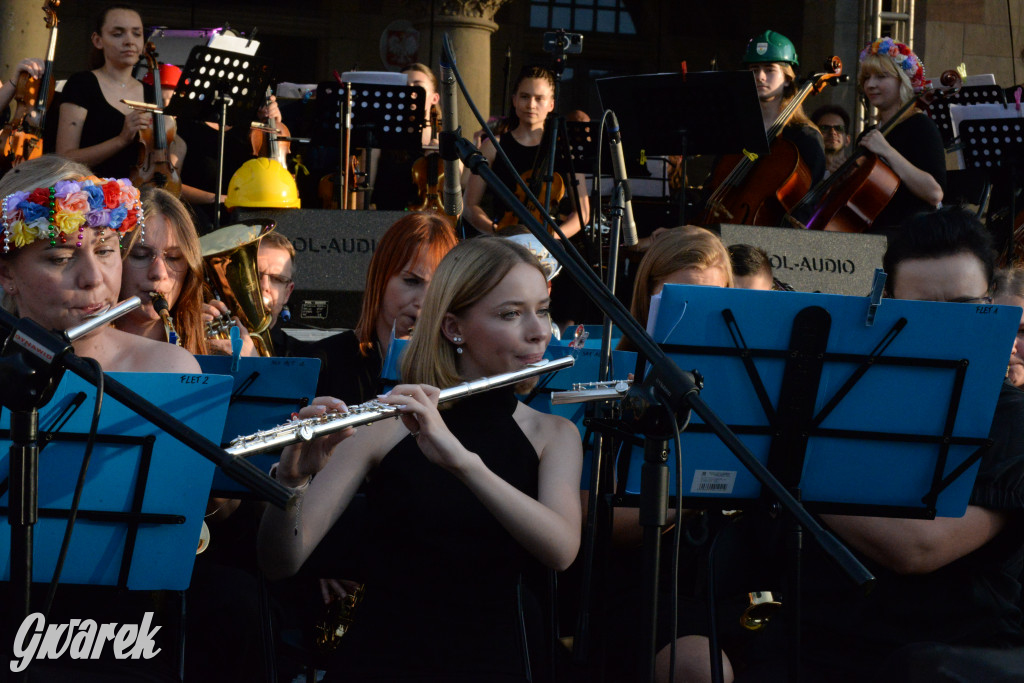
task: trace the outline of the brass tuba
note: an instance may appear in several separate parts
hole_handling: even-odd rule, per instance
[[[257,262],[259,245],[262,237],[274,229],[275,221],[256,219],[225,227],[200,237],[200,241],[207,279],[216,297],[225,303],[231,313],[237,316],[249,331],[258,352],[262,356],[272,356],[274,351],[269,332],[272,319],[271,313],[263,298]]]

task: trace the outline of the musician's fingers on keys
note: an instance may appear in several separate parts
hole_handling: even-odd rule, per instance
[[[469,453],[448,429],[441,418],[437,405],[440,397],[440,390],[434,386],[405,384],[396,386],[387,394],[378,398],[381,402],[398,407],[401,413],[400,418],[403,424],[416,439],[421,450],[430,461],[447,469],[454,470],[466,463]]]
[[[280,479],[282,473],[298,481],[317,473],[325,467],[330,458],[334,448],[343,440],[355,434],[356,428],[350,427],[306,442],[301,442],[286,447],[282,452],[278,471]],[[333,397],[323,396],[315,398],[311,404],[302,408],[291,416],[293,420],[302,420],[322,416],[328,413],[344,412],[348,409],[343,401]]]
[[[212,301],[204,303],[202,307],[202,317],[204,322],[209,322],[223,315],[228,314],[228,308],[222,301],[216,300],[212,300]]]

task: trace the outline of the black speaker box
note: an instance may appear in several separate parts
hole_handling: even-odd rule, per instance
[[[238,219],[270,219],[276,222],[276,232],[285,235],[295,247],[295,289],[288,302],[294,323],[325,328],[353,328],[358,320],[369,262],[383,233],[406,213],[398,211],[363,211],[307,209],[281,209],[265,210],[243,209],[238,212]]]

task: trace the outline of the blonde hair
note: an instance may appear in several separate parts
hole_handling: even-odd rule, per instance
[[[631,313],[641,326],[646,328],[650,309],[650,300],[653,292],[662,281],[676,271],[691,268],[702,270],[719,267],[725,275],[728,288],[734,286],[734,278],[729,254],[722,242],[715,234],[705,229],[692,226],[685,226],[670,231],[656,240],[644,255],[637,271],[631,305]],[[633,349],[624,337],[620,348]]]
[[[0,202],[4,201],[7,196],[15,192],[31,191],[38,188],[52,187],[58,182],[65,180],[82,180],[92,175],[90,169],[84,165],[55,154],[48,154],[20,164],[0,177]],[[6,310],[16,315],[17,307],[13,298],[5,290],[0,304]],[[13,260],[21,250],[16,249],[7,255],[0,248],[0,259]]]
[[[441,261],[428,288],[414,332],[400,363],[402,380],[409,383],[425,383],[444,389],[462,381],[457,369],[455,346],[442,333],[442,323],[446,314],[461,315],[492,291],[516,265],[523,263],[535,268],[544,277],[544,271],[536,257],[519,244],[495,236],[485,236],[463,242],[454,247]]]
[[[1024,269],[1017,267],[1007,267],[997,271],[994,278],[992,296],[995,297],[1003,296],[1020,298],[1024,299]]]
[[[165,190],[152,187],[143,187],[140,198],[144,208],[144,217],[148,223],[154,216],[162,216],[172,229],[177,245],[186,261],[187,268],[180,292],[170,312],[183,348],[196,355],[204,355],[208,353],[205,325],[202,319],[202,308],[204,301],[204,267],[198,234],[189,211],[179,199]],[[122,259],[126,258],[140,238],[141,230],[135,227],[125,238]]]
[[[292,267],[292,279],[294,280],[298,271],[295,259],[296,255],[296,251],[290,239],[277,231],[273,231],[263,236],[260,242],[260,249],[264,248],[284,250],[288,255]]]
[[[901,106],[914,99],[915,95],[909,76],[889,57],[875,54],[867,54],[860,64],[858,74],[858,88],[863,94],[864,83],[870,75],[892,76],[898,78],[900,84],[899,89],[899,97]]]

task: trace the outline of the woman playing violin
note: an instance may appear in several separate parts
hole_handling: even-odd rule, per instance
[[[901,182],[895,195],[871,226],[873,231],[891,229],[913,214],[933,209],[941,203],[946,176],[944,149],[939,129],[925,113],[913,107],[899,115],[900,110],[922,90],[926,83],[923,62],[905,45],[887,37],[871,42],[860,54],[859,86],[866,100],[877,109],[879,126],[883,125],[900,116],[895,126],[885,135],[874,129],[863,134],[859,144],[880,157],[899,177]]]
[[[136,142],[140,131],[151,126],[153,117],[148,113],[130,109],[121,99],[143,101],[143,84],[131,76],[143,48],[143,24],[139,12],[125,5],[115,5],[106,9],[98,16],[95,30],[92,34],[93,58],[97,68],[72,75],[63,89],[56,135],[55,152],[91,167],[100,176],[127,177],[130,169],[137,161]]]
[[[509,133],[500,138],[502,148],[515,167],[515,172],[521,175],[532,169],[545,168],[547,148],[542,142],[546,117],[554,110],[555,78],[551,72],[541,67],[525,67],[513,87],[514,114]],[[486,185],[480,176],[472,175],[466,185],[464,217],[480,232],[493,233],[499,221],[493,219],[482,206]],[[570,237],[581,230],[581,221],[586,222],[589,209],[585,177],[577,172],[576,177],[580,191],[582,218],[573,211],[560,226],[566,237]],[[513,173],[502,164],[494,164],[497,153],[492,143],[486,139],[481,146],[481,151],[504,184],[514,190],[517,186]],[[495,202],[503,212],[506,207],[499,202]],[[543,200],[543,192],[535,192],[539,199]]]

